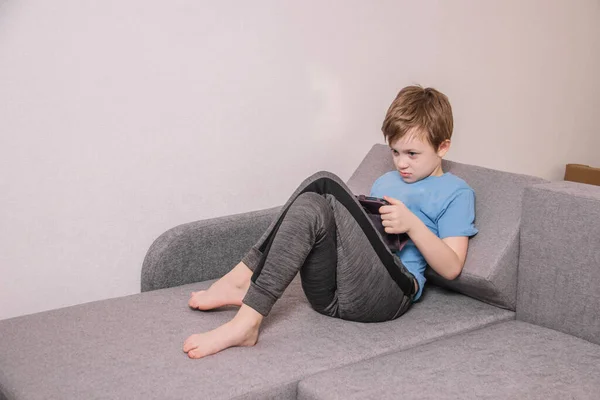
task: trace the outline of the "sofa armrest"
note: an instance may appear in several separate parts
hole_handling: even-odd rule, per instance
[[[177,226],[165,232],[156,239],[149,249],[143,262],[141,276],[141,288],[142,292],[219,278],[228,272],[239,263],[248,250],[257,242],[276,216],[281,207],[275,207],[268,209],[197,221]]]
[[[600,345],[600,235],[600,187],[570,182],[554,182],[527,188],[523,199],[523,208],[518,275],[517,319],[543,326],[576,336]]]

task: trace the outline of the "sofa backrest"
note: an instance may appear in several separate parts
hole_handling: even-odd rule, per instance
[[[470,240],[466,262],[462,273],[456,280],[450,281],[441,277],[430,268],[427,269],[427,279],[437,285],[449,288],[480,300],[507,309],[516,310],[517,272],[519,244],[519,230],[522,195],[525,187],[547,181],[536,177],[499,171],[481,167],[443,160],[443,169],[463,179],[474,189],[476,197],[476,226],[480,232]],[[356,194],[369,193],[373,182],[380,176],[387,172],[395,169],[389,147],[383,144],[375,144],[346,184]]]
[[[523,201],[523,216],[521,229],[518,286],[517,319],[554,329],[600,344],[600,187],[584,184],[568,182],[554,182],[548,184],[536,185],[526,189]]]

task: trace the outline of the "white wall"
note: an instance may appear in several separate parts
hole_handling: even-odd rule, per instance
[[[140,267],[147,248],[158,235],[174,225],[204,218],[281,205],[301,180],[317,170],[327,169],[347,180],[372,144],[382,141],[380,126],[387,107],[400,88],[415,82],[447,92],[455,110],[456,130],[449,159],[560,180],[566,162],[600,164],[597,154],[600,101],[600,4],[597,0],[425,1],[207,1],[91,0],[12,1],[0,7],[0,319],[95,300],[139,292]]]

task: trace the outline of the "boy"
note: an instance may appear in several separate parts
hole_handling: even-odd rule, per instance
[[[419,287],[414,301],[420,298],[425,281],[424,272],[427,264],[444,278],[451,280],[459,276],[465,261],[469,238],[477,233],[474,223],[475,213],[475,193],[462,179],[442,171],[441,161],[449,149],[453,126],[451,106],[446,96],[434,89],[413,86],[402,89],[388,110],[382,129],[391,149],[396,170],[383,175],[372,185],[371,196],[382,197],[393,205],[381,207],[383,223],[387,233],[408,233],[411,240],[398,255],[409,271],[416,277]]]
[[[466,183],[454,175],[442,171],[441,160],[449,149],[453,126],[452,111],[447,97],[434,89],[412,86],[402,89],[388,110],[382,130],[392,152],[396,170],[383,174],[373,185],[370,195],[385,198],[390,204],[379,208],[386,233],[407,233],[411,240],[398,254],[392,254],[382,241],[351,192],[339,178],[328,172],[317,173],[303,182],[290,198],[264,235],[235,268],[205,291],[193,292],[188,305],[203,311],[226,305],[237,305],[241,308],[231,321],[210,332],[190,336],[184,343],[183,349],[190,358],[200,358],[233,346],[253,346],[257,341],[261,322],[298,272],[301,276],[303,289],[313,309],[325,315],[354,321],[375,322],[395,319],[405,313],[413,302],[420,298],[425,282],[424,271],[427,264],[446,279],[454,279],[460,274],[466,257],[469,237],[477,233],[474,223],[474,192]]]

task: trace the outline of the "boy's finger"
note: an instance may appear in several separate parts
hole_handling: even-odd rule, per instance
[[[384,218],[391,218],[391,214],[393,213],[390,212],[382,212],[381,214],[380,212],[381,215],[382,220]]]
[[[379,213],[381,214],[385,214],[389,213],[393,211],[393,206],[381,206],[379,209]]]
[[[388,196],[384,196],[384,199],[390,203],[390,204],[394,205],[399,204],[403,204],[402,201],[399,200]]]

